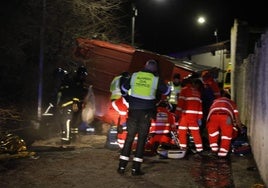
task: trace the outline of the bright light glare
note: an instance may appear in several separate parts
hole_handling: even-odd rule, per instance
[[[206,22],[205,17],[201,16],[197,19],[197,22],[200,24],[204,24]]]

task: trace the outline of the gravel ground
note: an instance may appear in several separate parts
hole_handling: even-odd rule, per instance
[[[261,179],[253,159],[251,155],[245,156],[239,156],[231,155],[231,162],[223,161],[218,161],[209,157],[201,158],[197,157],[193,154],[189,153],[182,159],[162,159],[155,155],[151,156],[147,155],[141,169],[147,174],[140,177],[134,177],[130,175],[130,169],[127,169],[125,176],[119,175],[116,171],[118,165],[119,149],[105,149],[106,135],[82,135],[76,143],[64,148],[59,144],[59,138],[53,138],[46,140],[41,140],[34,142],[32,146],[28,149],[31,154],[19,157],[2,156],[0,162],[0,188],[35,188],[77,187],[81,188],[98,187],[104,188],[108,187],[123,188],[127,187],[136,188],[145,188],[152,187],[156,188],[169,187],[193,187],[191,188],[213,187],[217,188],[224,187],[248,188],[255,187],[264,187]]]

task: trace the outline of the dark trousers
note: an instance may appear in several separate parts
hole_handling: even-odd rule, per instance
[[[78,112],[73,112],[71,108],[69,106],[61,109],[60,108],[58,115],[60,119],[61,129],[61,139],[64,141],[68,142],[75,141],[76,137],[78,134],[78,126],[80,125],[81,121],[81,110],[77,111]]]
[[[132,149],[132,145],[136,134],[138,133],[138,137],[135,155],[134,158],[137,158],[141,160],[143,159],[144,151],[144,149],[149,132],[150,125],[151,121],[151,118],[154,117],[154,111],[155,110],[152,109],[148,110],[129,110],[128,117],[126,125],[127,125],[127,132],[128,132],[124,145],[121,152],[121,156],[128,157],[130,156]],[[135,161],[134,159],[133,163],[133,167],[132,168],[140,170],[141,161]],[[126,167],[128,160],[124,160],[120,159],[119,166],[120,167]]]

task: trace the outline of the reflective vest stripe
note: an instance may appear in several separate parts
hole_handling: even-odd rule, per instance
[[[171,91],[170,96],[169,94],[168,99],[169,103],[173,104],[177,104],[178,96],[179,92],[180,94],[181,86],[175,86],[173,82],[168,82],[169,86],[170,84]]]

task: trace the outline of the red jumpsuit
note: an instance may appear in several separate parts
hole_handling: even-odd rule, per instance
[[[117,99],[112,101],[108,111],[105,115],[104,121],[109,123],[114,126],[117,126],[119,129],[119,126],[123,126],[121,127],[122,132],[118,133],[117,138],[118,143],[120,148],[122,148],[123,147],[127,132],[126,133],[126,128],[124,125],[126,122],[127,117],[128,107],[129,106],[125,98],[121,97]]]
[[[240,124],[239,115],[235,102],[226,97],[221,97],[219,98],[214,100],[213,104],[211,105],[207,119],[207,127],[209,139],[210,147],[213,152],[217,152],[218,156],[223,157],[227,156],[228,152],[229,152],[230,148],[231,141],[234,135],[235,135],[234,132],[236,128],[234,125],[236,123]],[[220,142],[220,146],[219,148],[219,144]]]
[[[119,125],[125,122],[126,122],[127,117],[128,107],[129,106],[127,101],[122,97],[119,97],[121,98],[112,101],[107,113],[105,115],[104,121],[105,121],[113,125]]]
[[[181,145],[182,149],[186,149],[187,147],[187,135],[188,129],[193,137],[197,153],[203,151],[203,146],[199,130],[198,120],[201,120],[203,115],[202,110],[202,103],[201,96],[200,92],[189,83],[187,83],[185,87],[182,88],[179,98],[178,103],[176,110],[176,114],[180,117],[178,129],[178,138],[180,142],[180,147]]]
[[[170,131],[172,131],[176,130],[177,126],[178,123],[175,120],[175,116],[165,107],[157,107],[157,115],[155,120],[154,118],[151,122],[150,133],[151,137],[149,141],[151,145],[154,145],[154,143],[160,143],[158,144],[165,143],[172,143],[171,140]]]
[[[120,148],[122,148],[124,144],[126,137],[127,133],[125,124],[127,119],[128,107],[129,107],[128,103],[125,99],[124,97],[120,97],[120,98],[113,101],[112,101],[111,105],[113,110],[114,110],[116,114],[117,112],[117,116],[114,117],[117,117],[117,126],[122,126],[121,129],[122,132],[118,132],[117,137],[118,144]],[[120,130],[119,128],[118,130]]]
[[[124,97],[120,97],[120,98],[113,101],[112,100],[112,104],[111,102],[113,108],[118,114],[121,121],[122,122],[126,122],[128,109],[129,105],[127,101],[126,101]]]

